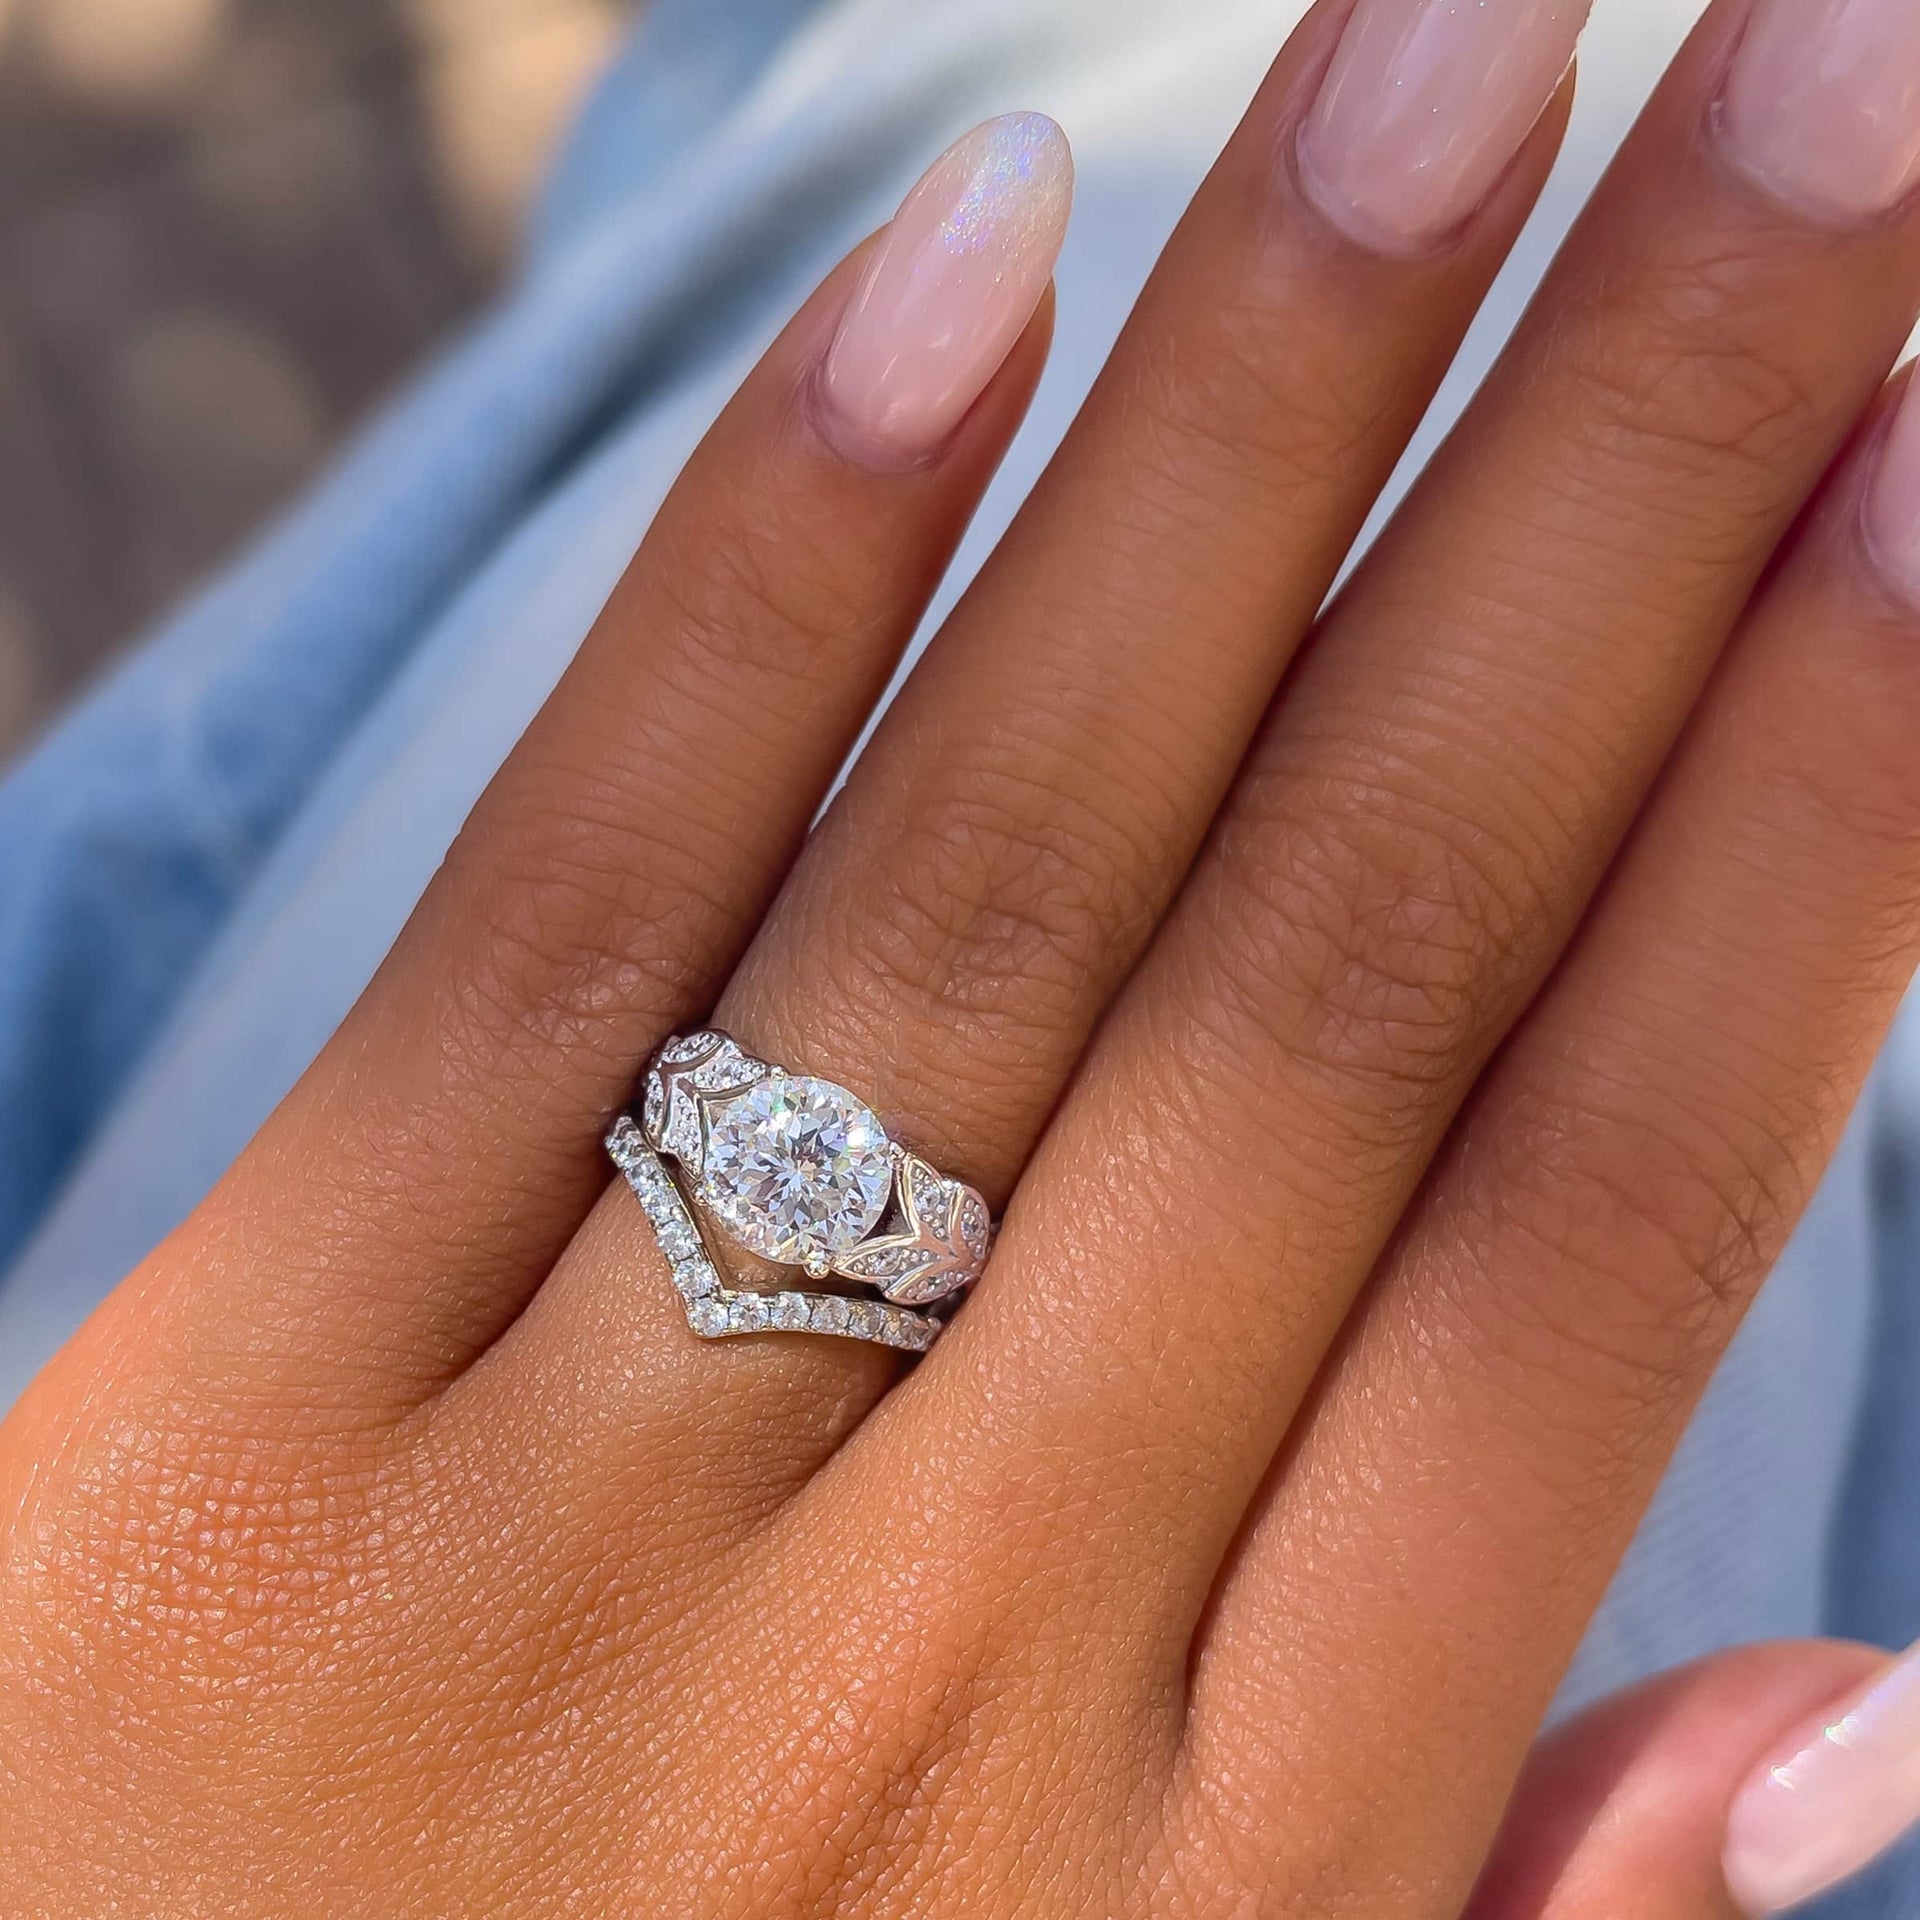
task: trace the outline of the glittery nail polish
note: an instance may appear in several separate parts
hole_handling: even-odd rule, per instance
[[[1021,112],[989,121],[958,141],[921,177],[886,230],[829,352],[821,388],[844,446],[912,457],[931,451],[951,434],[1002,365],[1045,294],[1065,233],[1072,198],[1073,166],[1065,134],[1045,115]]]

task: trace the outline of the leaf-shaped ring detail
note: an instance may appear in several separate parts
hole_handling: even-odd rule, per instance
[[[896,1189],[902,1223],[897,1231],[871,1237],[835,1264],[835,1270],[845,1277],[876,1286],[889,1300],[908,1305],[925,1305],[957,1292],[976,1280],[990,1249],[990,1218],[985,1201],[973,1188],[944,1176],[916,1154],[902,1148],[897,1157]]]

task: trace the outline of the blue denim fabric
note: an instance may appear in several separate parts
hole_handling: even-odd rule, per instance
[[[1060,344],[1031,422],[966,545],[942,608],[979,562],[1067,422],[1166,233],[1301,5],[1292,0],[968,0],[652,0],[644,29],[617,61],[556,168],[519,281],[266,541],[92,695],[0,787],[0,1406],[131,1264],[191,1208],[323,1042],[377,963],[479,789],[572,654],[681,460],[766,338],[838,252],[877,223],[944,136],[1015,105],[1053,110],[1076,136],[1083,181],[1061,285]],[[1832,1173],[1715,1383],[1567,1684],[1568,1707],[1694,1653],[1776,1633],[1856,1632],[1894,1645],[1920,1636],[1920,1395],[1920,1021],[1897,1034]],[[1471,389],[1652,79],[1699,9],[1696,0],[1616,0],[1596,18],[1565,162],[1408,464],[1416,467]],[[1920,1853],[1909,1852],[1824,1911],[1860,1920],[1920,1914]]]

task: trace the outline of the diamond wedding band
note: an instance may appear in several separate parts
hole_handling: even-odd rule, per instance
[[[992,1237],[985,1199],[888,1136],[872,1110],[842,1086],[755,1060],[724,1033],[708,1030],[668,1041],[646,1074],[639,1121],[622,1114],[607,1137],[607,1149],[638,1197],[670,1265],[693,1331],[706,1339],[773,1331],[820,1333],[924,1352],[938,1335],[946,1312],[981,1273]],[[814,1285],[838,1280],[871,1291],[756,1291],[727,1286],[707,1242],[708,1233],[763,1261],[803,1270]]]

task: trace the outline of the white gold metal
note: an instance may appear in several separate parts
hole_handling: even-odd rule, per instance
[[[607,1149],[632,1186],[670,1263],[694,1333],[709,1339],[764,1332],[814,1332],[924,1352],[942,1330],[942,1313],[979,1277],[991,1246],[992,1224],[984,1198],[887,1136],[873,1111],[841,1085],[756,1060],[725,1034],[711,1029],[668,1041],[646,1073],[639,1120],[622,1114],[608,1135]],[[703,1238],[702,1226],[760,1259],[802,1269],[817,1283],[832,1276],[877,1290],[880,1301],[823,1292],[763,1292],[727,1288]]]
[[[768,1332],[804,1332],[861,1340],[915,1353],[927,1351],[938,1336],[943,1323],[928,1314],[883,1302],[854,1300],[845,1296],[795,1291],[768,1293],[726,1288],[707,1250],[695,1219],[676,1181],[633,1119],[624,1114],[617,1119],[607,1138],[608,1151],[642,1205],[660,1248],[668,1261],[692,1331],[703,1339],[721,1339]]]

